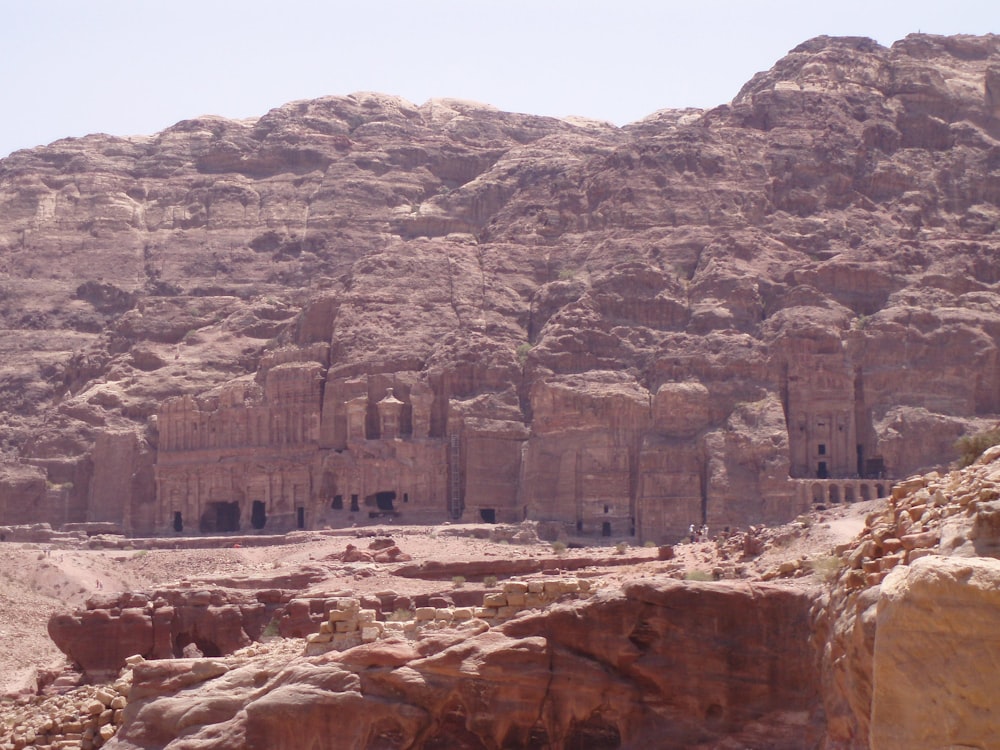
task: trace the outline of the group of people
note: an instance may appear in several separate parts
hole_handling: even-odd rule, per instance
[[[691,543],[706,541],[709,541],[709,532],[707,524],[703,524],[699,527],[692,523],[689,527],[689,538]]]

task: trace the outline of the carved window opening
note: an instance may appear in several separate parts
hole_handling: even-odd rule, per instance
[[[408,493],[404,493],[403,496],[403,501],[404,503],[408,503],[409,499],[408,497]]]
[[[492,524],[496,523],[496,513],[495,509],[489,508],[485,508],[480,510],[480,517],[483,522]]]
[[[602,522],[602,537],[611,537],[611,522]]]
[[[343,496],[339,494],[334,496],[331,505],[331,509],[336,510],[342,510],[344,506],[343,501]]]
[[[173,528],[175,532],[179,532],[183,531],[183,522],[182,513],[179,511],[175,511],[173,517]]]
[[[826,444],[820,443],[817,447],[817,451],[819,455],[826,455]]]
[[[253,529],[258,530],[263,529],[266,524],[266,507],[264,501],[253,501],[251,512],[251,525]]]
[[[603,507],[603,512],[606,514],[608,514],[610,510],[610,509],[609,505],[605,504]]]

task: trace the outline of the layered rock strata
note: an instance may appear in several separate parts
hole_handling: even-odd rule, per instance
[[[955,438],[994,423],[1000,414],[1000,274],[995,239],[1000,207],[995,155],[1000,147],[999,38],[916,34],[885,48],[864,38],[812,39],[748,82],[730,104],[704,111],[662,111],[629,126],[511,114],[467,102],[435,99],[420,106],[374,93],[288,103],[253,121],[195,118],[148,137],[88,136],[14,154],[0,162],[1,423],[0,519],[3,523],[120,521],[129,533],[266,532],[357,524],[379,519],[552,522],[565,534],[672,543],[693,523],[718,529],[789,520],[810,505],[885,494],[889,479],[947,464]]]

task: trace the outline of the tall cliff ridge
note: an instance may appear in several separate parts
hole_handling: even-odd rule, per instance
[[[415,104],[370,93],[290,103],[252,121],[195,118],[148,137],[87,136],[16,153],[0,162],[0,412],[4,463],[0,468],[0,521],[117,522],[132,534],[342,526],[392,514],[411,520],[545,520],[559,533],[673,542],[694,522],[715,528],[788,520],[810,505],[885,495],[890,480],[950,462],[955,439],[1000,420],[1000,271],[995,230],[1000,219],[1000,37],[912,35],[886,49],[869,39],[817,37],[747,83],[730,104],[706,111],[662,111],[629,126],[513,114],[454,99]]]

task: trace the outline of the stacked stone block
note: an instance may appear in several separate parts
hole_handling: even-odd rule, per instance
[[[945,473],[933,472],[901,481],[894,486],[886,509],[871,513],[866,520],[866,528],[858,540],[837,550],[844,562],[843,580],[846,590],[857,590],[877,586],[893,568],[929,555],[998,556],[1000,549],[1000,482],[1000,445],[986,451],[976,463],[962,470]]]
[[[362,609],[360,600],[352,597],[338,597],[326,601],[327,618],[320,624],[320,632],[306,637],[309,647],[318,646],[320,650],[342,650],[376,640],[382,635],[385,624],[377,619],[379,613],[374,609]]]
[[[485,628],[511,618],[525,610],[542,608],[566,597],[580,598],[591,594],[591,583],[588,579],[561,578],[555,579],[505,582],[499,592],[485,592],[481,607],[438,607],[428,606],[397,612],[386,620],[379,620],[379,610],[362,608],[360,600],[352,597],[339,597],[326,601],[327,619],[320,625],[320,632],[307,637],[306,653],[319,653],[330,650],[342,650],[392,635],[417,639],[425,631],[446,628],[480,627]]]
[[[501,591],[484,595],[483,606],[476,610],[476,617],[490,621],[498,621],[508,619],[526,609],[536,609],[544,607],[568,595],[575,597],[590,595],[590,581],[586,579],[561,578],[547,580],[511,581],[505,582]]]

